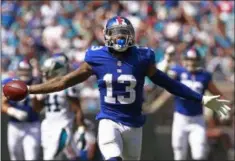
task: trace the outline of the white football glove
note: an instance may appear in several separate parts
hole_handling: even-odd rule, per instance
[[[158,64],[157,63],[157,68],[163,72],[165,73],[169,70],[170,64],[167,60],[164,59],[163,61]]]
[[[85,127],[83,126],[79,126],[75,133],[74,134],[74,139],[78,148],[78,149],[83,150],[84,150],[86,146],[85,131]]]
[[[203,101],[202,101],[204,106],[214,111],[218,114],[221,119],[227,118],[229,115],[231,109],[224,103],[228,103],[231,101],[220,99],[219,100],[220,95],[216,95],[218,96],[203,96]]]
[[[26,112],[22,110],[17,109],[13,107],[9,107],[7,110],[7,114],[10,116],[15,117],[17,119],[21,121],[26,120],[26,119],[28,116],[27,112]]]

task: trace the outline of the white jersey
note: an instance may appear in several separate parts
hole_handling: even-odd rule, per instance
[[[45,97],[45,119],[49,121],[49,120],[58,121],[66,120],[70,120],[74,119],[74,112],[71,111],[70,106],[68,101],[68,97],[73,97],[78,98],[78,94],[77,89],[76,87],[71,87],[65,90],[48,94]]]
[[[73,121],[75,117],[75,113],[71,111],[70,105],[68,99],[68,97],[78,98],[78,91],[76,87],[77,86],[75,86],[59,92],[56,92],[45,95],[45,118],[42,122],[41,129],[42,134],[41,137],[41,144],[43,148],[43,159],[46,160],[52,160],[61,153],[63,152],[64,148],[68,145],[70,140],[71,140],[72,134]],[[58,151],[58,150],[60,146],[64,140],[61,139],[61,135],[65,133],[64,132],[66,133],[65,145]]]

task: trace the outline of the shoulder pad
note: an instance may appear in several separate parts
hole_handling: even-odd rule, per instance
[[[151,50],[153,53],[154,51],[152,48],[144,46],[137,46],[135,47],[139,50],[147,51]]]

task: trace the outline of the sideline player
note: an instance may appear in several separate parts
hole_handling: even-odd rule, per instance
[[[75,131],[70,145],[68,146],[67,155],[70,161],[71,160],[83,160],[85,161],[94,160],[96,156],[97,152],[97,143],[95,134],[94,130],[94,126],[95,126],[90,120],[86,119],[84,119],[84,122],[86,127],[84,135],[83,133],[82,133],[78,130]],[[86,143],[84,147],[81,146],[83,146],[81,143],[80,139],[83,138],[84,136],[84,140]]]
[[[202,160],[207,159],[208,150],[205,121],[203,113],[203,106],[192,101],[183,99],[179,97],[175,97],[175,103],[172,132],[172,145],[174,153],[174,160],[183,160],[187,159],[188,141],[191,148],[191,152],[193,160]],[[165,61],[161,64],[158,65],[159,69],[165,72],[174,79],[184,84],[196,92],[200,94],[204,94],[205,90],[209,90],[212,94],[217,95],[223,96],[221,92],[216,87],[212,80],[212,75],[208,72],[201,68],[201,63],[202,59],[199,52],[196,48],[190,47],[183,55],[183,66],[177,65],[170,65],[171,60]]]
[[[213,108],[217,112],[222,111],[226,116],[229,110],[222,100],[216,99],[220,96],[203,96],[193,91],[186,86],[170,78],[155,67],[155,54],[149,47],[142,48],[135,45],[135,34],[134,29],[130,21],[124,17],[116,16],[108,20],[104,30],[105,46],[92,47],[86,51],[85,62],[81,65],[79,69],[69,73],[67,75],[54,78],[42,84],[34,85],[28,87],[29,93],[34,94],[45,93],[49,93],[63,90],[86,80],[92,75],[96,75],[100,93],[100,97],[101,109],[96,118],[100,120],[98,133],[99,147],[105,160],[140,160],[142,137],[142,126],[144,125],[146,118],[142,113],[143,93],[144,77],[148,76],[152,82],[164,88],[173,94],[183,98],[192,100],[200,104],[202,103],[209,108]]]
[[[45,107],[45,118],[42,123],[41,127],[41,131],[43,152],[43,160],[52,160],[64,152],[66,153],[66,148],[68,144],[70,144],[71,139],[73,134],[73,130],[74,122],[75,121],[79,132],[84,136],[85,130],[83,119],[83,115],[80,106],[80,102],[79,102],[77,89],[74,86],[65,90],[44,95],[38,103]],[[45,81],[49,80],[57,76],[62,76],[69,72],[68,60],[66,56],[62,54],[54,54],[53,57],[46,60],[45,61],[42,68],[44,82]],[[38,108],[36,109],[39,111],[42,109]]]
[[[39,114],[33,110],[34,105],[35,107],[35,102],[33,97],[29,96],[22,101],[18,102],[7,100],[2,94],[2,106],[1,111],[9,115],[10,119],[8,125],[8,146],[10,158],[12,160],[39,160],[40,144],[40,125]],[[24,61],[19,62],[16,74],[18,79],[24,81],[28,86],[35,83],[39,83],[37,79],[32,76],[32,67],[28,61],[24,60]],[[13,80],[15,78],[7,78],[1,82],[3,85]]]

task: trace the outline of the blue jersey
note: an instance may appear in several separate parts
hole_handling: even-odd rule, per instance
[[[100,93],[100,100],[101,108],[96,118],[99,120],[102,119],[110,119],[116,122],[119,122],[125,125],[133,127],[140,127],[144,124],[146,117],[142,114],[143,92],[143,87],[147,69],[150,64],[155,64],[155,58],[153,50],[149,48],[139,48],[135,46],[128,49],[129,50],[125,53],[125,57],[121,60],[119,60],[110,53],[108,48],[104,46],[99,47],[92,47],[86,51],[85,61],[92,67],[93,74],[97,76],[97,81]]]
[[[176,74],[176,79],[196,92],[203,95],[208,87],[208,85],[212,78],[211,74],[203,69],[198,71],[193,74],[189,72],[184,68],[178,65],[177,65],[171,68],[171,70]],[[197,102],[184,99],[181,98],[176,96],[175,99],[175,111],[188,116],[193,116],[200,115],[203,113],[203,109],[202,104],[198,103]]]
[[[26,120],[22,121],[19,120],[15,118],[10,116],[10,121],[15,122],[32,122],[39,121],[39,114],[33,110],[32,106],[32,102],[30,98],[28,96],[27,98],[21,101],[12,101],[10,100],[8,101],[9,105],[20,110],[22,110],[26,112],[27,112],[28,116]],[[13,80],[15,78],[8,78],[4,80],[2,82],[3,85]],[[30,85],[36,82],[38,82],[38,80],[34,79],[27,84]]]

